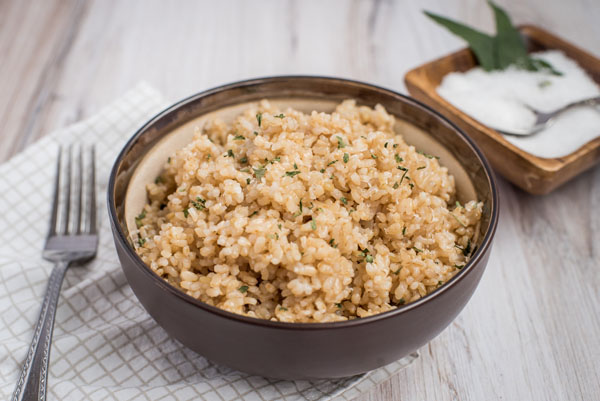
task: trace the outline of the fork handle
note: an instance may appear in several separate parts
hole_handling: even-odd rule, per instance
[[[34,335],[21,371],[18,382],[11,399],[13,401],[43,401],[46,397],[46,391],[48,367],[53,329],[57,304],[61,288],[65,273],[69,264],[68,262],[56,262],[51,274],[39,317],[34,331]]]

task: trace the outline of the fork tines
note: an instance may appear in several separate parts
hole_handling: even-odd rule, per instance
[[[96,218],[95,171],[95,149],[93,145],[86,150],[83,145],[74,146],[70,144],[66,149],[61,146],[58,152],[53,202],[48,236],[61,235],[95,234],[97,229]]]

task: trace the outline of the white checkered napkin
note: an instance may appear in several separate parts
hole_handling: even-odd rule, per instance
[[[49,380],[49,398],[57,400],[106,399],[199,400],[315,400],[337,398],[351,399],[398,371],[413,359],[408,358],[365,375],[333,381],[281,381],[252,376],[213,364],[170,338],[150,317],[138,302],[127,283],[118,261],[110,231],[104,195],[111,165],[124,143],[142,123],[166,105],[157,92],[147,85],[141,84],[95,116],[45,137],[0,167],[0,399],[8,399],[12,393],[32,335],[51,267],[41,256],[48,220],[58,144],[77,142],[97,145],[98,166],[100,243],[96,259],[84,267],[74,267],[68,271],[57,310]]]

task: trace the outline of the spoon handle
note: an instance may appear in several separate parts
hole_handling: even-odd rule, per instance
[[[582,100],[571,103],[563,107],[559,112],[562,112],[567,110],[570,109],[581,106],[589,106],[591,107],[600,105],[600,95],[599,97],[595,97]]]

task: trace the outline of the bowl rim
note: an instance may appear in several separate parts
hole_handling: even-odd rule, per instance
[[[483,153],[471,139],[457,126],[441,114],[418,100],[383,87],[355,80],[325,76],[309,75],[277,75],[232,82],[196,93],[176,102],[159,112],[144,123],[125,144],[115,160],[109,176],[107,195],[107,203],[110,221],[113,228],[113,237],[134,262],[135,266],[147,274],[158,288],[206,312],[241,323],[286,330],[312,330],[339,329],[352,326],[359,326],[385,319],[389,319],[417,308],[447,291],[471,272],[479,262],[490,247],[497,227],[499,211],[499,198],[495,175]],[[319,80],[334,83],[357,85],[381,92],[420,108],[454,130],[457,135],[462,138],[475,154],[484,170],[491,191],[490,222],[481,244],[464,267],[443,285],[418,300],[399,306],[394,309],[362,318],[335,322],[311,323],[274,321],[237,314],[205,303],[185,293],[163,280],[146,265],[132,247],[120,225],[115,204],[116,177],[121,161],[147,129],[166,115],[198,99],[226,90],[265,83],[293,80]]]

